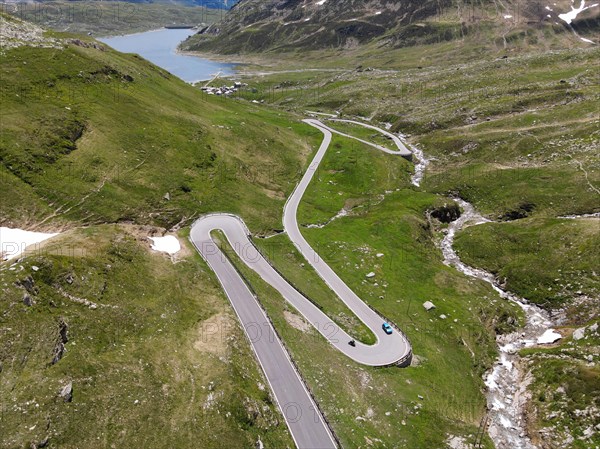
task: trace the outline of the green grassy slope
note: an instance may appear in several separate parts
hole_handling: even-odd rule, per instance
[[[390,71],[302,72],[271,75],[250,80],[258,92],[243,95],[278,107],[208,97],[137,57],[95,48],[84,40],[61,49],[17,48],[0,54],[3,109],[0,140],[0,225],[70,230],[43,254],[33,254],[11,268],[3,263],[1,311],[0,389],[5,447],[18,447],[50,437],[57,445],[96,448],[116,441],[122,446],[193,447],[254,446],[259,435],[267,448],[292,445],[284,425],[260,383],[264,383],[221,290],[205,264],[187,248],[178,264],[149,251],[145,235],[188,224],[197,214],[223,210],[241,215],[255,234],[264,235],[280,228],[282,206],[321,139],[321,133],[296,121],[305,109],[335,110],[393,124],[434,157],[422,190],[408,185],[409,165],[340,138],[335,141],[299,212],[303,224],[324,223],[345,207],[353,212],[319,229],[306,229],[306,237],[351,287],[409,334],[421,365],[404,370],[373,370],[353,365],[313,331],[302,332],[290,323],[290,310],[276,293],[246,272],[323,408],[347,446],[405,444],[409,447],[440,447],[448,435],[474,436],[484,409],[482,374],[495,358],[494,332],[508,331],[519,313],[497,298],[487,285],[472,281],[443,265],[434,241],[441,234],[425,216],[450,193],[460,193],[493,219],[529,215],[517,221],[467,231],[485,247],[495,248],[495,240],[507,237],[500,264],[460,246],[466,260],[505,272],[508,283],[529,293],[531,270],[543,256],[559,261],[559,250],[567,245],[578,271],[592,268],[597,237],[592,231],[583,239],[544,239],[544,251],[528,256],[528,264],[517,264],[520,248],[545,231],[577,235],[579,222],[556,220],[558,214],[598,211],[592,186],[597,186],[594,150],[598,122],[593,110],[598,93],[591,67],[599,54],[596,49],[554,52],[497,60],[497,52],[478,61],[486,46],[442,43],[372,54],[365,64],[395,69]],[[370,336],[340,308],[282,235],[258,243],[288,277],[366,342]],[[71,334],[64,359],[50,367],[61,315],[68,322]],[[31,274],[39,290],[30,308],[23,303],[24,290],[14,284]],[[198,333],[225,322],[227,338],[204,342]],[[73,404],[56,399],[57,390],[71,379],[75,386]],[[364,49],[322,64],[351,66]],[[91,310],[67,297],[63,292],[109,306]],[[539,293],[555,278],[549,269],[540,279]],[[428,315],[420,304],[432,299],[439,308]],[[594,282],[581,282],[584,295],[595,292]],[[376,271],[376,280],[362,282],[369,271]],[[439,58],[450,50],[454,65]],[[18,425],[26,415],[27,427]]]
[[[357,69],[334,73],[323,71],[283,73],[247,78],[255,92],[248,91],[241,96],[250,100],[261,100],[294,111],[317,110],[328,112],[339,111],[344,117],[366,117],[380,123],[391,123],[393,130],[408,134],[411,143],[419,145],[431,160],[423,184],[424,190],[445,195],[457,195],[471,202],[490,219],[503,222],[518,219],[505,233],[473,228],[467,236],[478,236],[474,245],[463,245],[463,255],[470,261],[500,273],[510,286],[519,284],[515,276],[537,280],[540,284],[532,299],[549,305],[556,294],[556,270],[544,258],[548,251],[561,258],[562,240],[580,234],[579,224],[569,219],[560,225],[561,239],[544,238],[546,250],[528,254],[528,264],[521,264],[520,274],[508,267],[521,256],[511,249],[506,249],[498,260],[496,251],[470,256],[469,251],[501,245],[501,234],[515,240],[515,231],[519,228],[520,243],[526,247],[543,238],[541,234],[546,222],[565,215],[600,212],[600,172],[597,158],[599,127],[597,103],[600,95],[594,69],[599,53],[596,48],[582,49],[526,53],[502,59],[492,55],[472,61],[466,48],[462,62],[450,63],[427,59],[421,69],[413,67],[418,63],[416,50],[407,49],[397,53],[401,68],[372,70]],[[583,266],[595,267],[595,251],[581,250],[577,256]],[[595,294],[596,288],[590,282],[581,281],[583,294]],[[365,131],[356,131],[332,122],[333,126],[363,137]],[[598,232],[589,234],[589,247],[598,245]],[[561,297],[568,301],[579,288],[569,288]],[[449,46],[442,43],[427,50],[432,54]],[[388,60],[378,55],[379,65],[385,67]],[[573,287],[581,282],[569,280]],[[503,225],[493,227],[501,231]],[[458,243],[470,240],[466,237]]]
[[[562,219],[549,219],[543,220],[525,219],[509,223],[492,223],[469,228],[459,236],[456,242],[457,249],[466,262],[472,265],[483,267],[506,281],[506,288],[537,303],[550,307],[556,307],[582,294],[597,298],[600,293],[600,284],[596,273],[598,266],[595,256],[600,252],[600,224],[598,219],[589,218],[576,220]]]
[[[260,110],[256,107],[210,99],[169,74],[132,55],[119,54],[103,46],[101,50],[72,44],[61,50],[23,47],[7,51],[2,57],[2,77],[3,109],[0,153],[3,196],[10,199],[0,205],[2,224],[63,225],[74,221],[88,223],[133,221],[171,227],[183,218],[204,212],[224,209],[241,214],[252,227],[278,227],[281,206],[316,136],[314,131],[275,112]],[[266,173],[259,169],[262,164],[274,168]],[[8,194],[15,191],[24,196]],[[163,199],[168,192],[170,200]]]
[[[283,421],[271,402],[250,351],[213,276],[189,247],[174,266],[165,256],[149,252],[145,236],[185,224],[200,213],[223,210],[240,214],[257,235],[279,230],[283,203],[322,137],[318,131],[297,122],[295,116],[253,104],[210,98],[133,55],[123,55],[87,40],[49,49],[25,47],[7,50],[2,56],[4,110],[1,137],[1,188],[8,200],[0,205],[3,225],[66,230],[62,237],[13,266],[2,264],[2,362],[3,446],[12,447],[50,439],[53,446],[97,447],[110,444],[165,447],[170,445],[211,447],[255,445],[259,435],[266,446],[283,447],[291,444]],[[306,224],[322,221],[345,205],[358,206],[376,221],[395,208],[407,219],[397,246],[385,243],[387,238],[399,239],[395,224],[382,225],[377,247],[385,248],[386,261],[403,260],[406,250],[431,264],[427,280],[419,276],[411,287],[404,284],[402,265],[387,265],[377,271],[390,276],[389,286],[403,295],[389,294],[389,302],[380,301],[359,284],[352,286],[411,334],[422,360],[434,360],[436,368],[424,377],[420,370],[409,375],[420,387],[410,387],[401,370],[339,370],[320,386],[320,368],[333,359],[338,366],[349,363],[317,335],[301,336],[279,313],[286,305],[271,292],[261,297],[329,416],[340,416],[334,425],[341,438],[353,445],[368,435],[389,442],[403,440],[424,444],[431,440],[424,427],[434,421],[440,439],[447,433],[466,435],[474,430],[483,406],[481,374],[495,353],[491,328],[504,328],[510,309],[498,321],[493,310],[506,308],[505,304],[479,305],[479,297],[490,293],[486,287],[468,282],[440,265],[425,223],[425,209],[437,203],[435,195],[423,195],[412,208],[410,191],[378,205],[384,191],[407,186],[410,166],[403,158],[390,159],[347,140],[336,138],[302,215]],[[288,262],[279,266],[342,324],[367,342],[371,336],[335,301],[319,279]],[[410,410],[417,394],[442,386],[469,366],[464,397],[432,396],[426,419]],[[425,329],[430,317],[422,312],[419,301],[439,297],[440,311],[464,320],[464,330],[449,322]],[[377,417],[354,437],[353,394],[327,393],[342,384],[357,392],[362,415],[375,406]],[[61,319],[70,325],[64,358],[51,366]],[[367,236],[361,227],[374,225],[354,217],[357,228],[343,238],[354,245]],[[15,283],[29,277],[34,281],[31,307],[23,302],[25,291]],[[58,390],[71,380],[75,388],[72,404],[57,397]],[[350,375],[375,376],[376,393],[367,385],[358,386]],[[273,258],[278,263],[294,251],[285,240]],[[449,356],[436,349],[449,331],[459,334],[447,340]],[[218,324],[219,339],[202,333]],[[348,280],[356,274],[331,262]],[[79,303],[78,297],[98,304],[96,310]],[[325,251],[335,237],[314,244]],[[383,397],[388,383],[396,390],[394,397]],[[26,428],[19,425],[23,409],[28,411]],[[457,301],[466,292],[472,304]],[[401,413],[408,425],[396,426]],[[404,314],[409,305],[415,324]],[[467,412],[459,401],[467,401],[471,406]],[[482,354],[474,359],[467,347]]]
[[[5,47],[0,55],[2,106],[0,126],[0,214],[2,226],[61,230],[64,234],[23,259],[0,264],[0,331],[0,448],[28,447],[49,438],[49,447],[224,447],[254,447],[259,439],[270,447],[291,447],[293,442],[226,299],[210,271],[188,244],[175,264],[164,255],[150,252],[147,235],[159,235],[169,228],[182,226],[203,212],[225,210],[240,213],[257,233],[280,227],[282,204],[320,136],[291,115],[206,98],[193,88],[136,56],[119,54],[91,40],[52,33],[60,48]],[[64,358],[51,365],[59,339],[62,320],[69,327]],[[69,382],[73,382],[73,402],[65,403],[57,394]]]
[[[253,447],[259,439],[273,448],[293,445],[282,416],[274,404],[245,337],[218,283],[188,243],[177,265],[163,255],[151,252],[145,237],[153,228],[119,225],[102,225],[68,232],[13,267],[3,264],[0,268],[1,295],[0,356],[0,448],[28,447],[48,439],[51,448],[171,447]],[[61,321],[68,325],[66,351],[59,362],[51,364],[59,342]],[[26,291],[15,284],[28,278],[32,280],[30,294],[35,304],[26,307],[22,299]],[[71,381],[73,386],[73,402],[66,402],[57,395]],[[94,308],[80,304],[81,299],[94,303]]]
[[[200,34],[188,39],[184,45],[187,50],[228,54],[245,54],[262,53],[306,57],[312,51],[325,51],[330,57],[334,55],[345,57],[361,54],[365,59],[374,54],[387,54],[397,48],[422,47],[433,44],[450,43],[454,45],[466,42],[476,43],[489,49],[495,46],[511,48],[558,46],[574,36],[574,30],[591,40],[597,40],[598,24],[598,8],[587,9],[569,26],[558,16],[571,10],[572,2],[565,0],[554,1],[549,11],[541,1],[506,0],[501,2],[490,0],[467,2],[456,0],[408,2],[396,0],[381,1],[329,0],[323,4],[281,0],[242,0],[221,20]],[[489,37],[490,41],[484,44],[481,37]]]
[[[486,284],[469,280],[441,263],[441,256],[433,241],[438,232],[426,220],[426,211],[439,205],[440,198],[411,188],[406,177],[407,161],[356,145],[352,140],[336,138],[317,176],[310,185],[300,209],[301,222],[316,222],[336,214],[341,204],[359,203],[349,216],[339,218],[320,229],[303,229],[304,235],[321,256],[363,299],[401,327],[410,337],[415,355],[415,365],[405,369],[383,369],[363,367],[344,358],[313,330],[289,324],[302,319],[282,301],[279,295],[239,261],[237,265],[254,287],[262,301],[345,447],[443,447],[450,435],[462,436],[472,443],[485,408],[482,375],[495,357],[494,331],[507,331],[519,316],[519,309],[504,301],[494,299],[496,295]],[[294,273],[305,278],[302,290],[312,298],[321,299],[322,281],[297,261],[279,265],[288,278]],[[259,243],[274,260],[293,258],[293,251],[284,234]],[[426,312],[421,305],[426,300],[432,300],[438,307],[434,312]],[[350,172],[346,161],[352,158],[358,159]],[[376,272],[376,278],[366,280],[365,273]],[[355,186],[357,178],[368,184],[360,188]],[[340,182],[333,188],[330,182],[332,175]],[[491,442],[484,440],[484,447],[491,447]],[[334,166],[340,173],[330,174]]]
[[[368,46],[342,51],[301,51],[278,55],[279,63],[272,63],[273,73],[246,75],[250,88],[239,97],[272,104],[289,111],[315,110],[392,126],[393,131],[402,132],[431,159],[421,190],[443,196],[457,195],[469,201],[494,222],[472,227],[457,236],[456,247],[465,262],[494,272],[506,288],[548,309],[563,309],[565,319],[560,332],[567,337],[574,327],[593,323],[598,318],[598,254],[600,231],[598,218],[570,220],[562,215],[600,213],[600,168],[597,155],[600,130],[597,73],[598,49],[571,35],[533,29],[529,32],[509,34],[506,47],[493,29],[482,27],[470,38],[379,52]],[[377,276],[385,275],[386,289],[369,281],[353,285],[381,311],[403,322],[387,293],[393,291],[403,305],[405,291],[410,298],[424,299],[438,294],[426,270],[431,262],[410,244],[422,234],[401,219],[403,207],[412,202],[405,195],[399,204],[390,200],[399,193],[391,193],[382,201],[390,210],[383,211],[353,191],[354,183],[369,192],[373,170],[365,169],[359,181],[339,154],[336,171],[322,171],[322,189],[312,191],[299,215],[305,223],[324,223],[344,207],[352,208],[357,195],[359,206],[351,217],[340,218],[321,229],[307,229],[306,236],[313,245],[323,249],[327,261],[351,282],[377,266]],[[595,335],[576,344],[569,339],[557,347],[524,353],[523,368],[526,379],[531,379],[527,423],[530,436],[541,445],[577,438],[573,447],[586,447],[596,439],[587,437],[594,421],[586,417],[598,405]],[[423,416],[414,425],[409,447],[437,447],[439,441],[427,440],[420,432],[429,425]],[[317,381],[316,389],[328,398],[342,380],[334,373],[334,381],[329,386]],[[392,268],[372,257],[378,251],[396,254]],[[328,125],[365,138],[366,132],[332,122]],[[338,413],[344,398],[336,397],[328,403]],[[248,58],[259,65],[268,60],[268,54]],[[385,399],[362,400],[363,410]],[[448,380],[438,373],[435,380],[447,386]],[[393,385],[389,390],[401,395],[404,390]],[[363,435],[357,433],[351,444],[357,444]],[[406,222],[419,223],[418,213]],[[279,310],[280,321],[285,322],[286,316]],[[415,343],[416,355],[424,349]],[[463,301],[471,295],[461,290]],[[412,273],[412,265],[422,268]],[[454,350],[444,347],[446,355]],[[376,425],[385,426],[379,418]]]

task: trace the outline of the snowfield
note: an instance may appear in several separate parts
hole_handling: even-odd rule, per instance
[[[558,333],[552,329],[548,329],[544,334],[540,336],[537,340],[538,344],[550,344],[554,343],[562,338],[562,335]]]
[[[582,12],[588,9],[596,7],[600,4],[596,3],[589,6],[585,6],[585,0],[581,0],[581,5],[577,8],[573,5],[571,5],[572,10],[570,12],[558,15],[559,18],[564,21],[568,24],[571,24],[573,20],[575,20],[578,15]]]
[[[40,243],[59,234],[57,233],[46,233],[29,231],[4,227],[0,227],[0,256],[3,261],[17,257],[24,252],[26,248]]]
[[[153,243],[151,247],[152,250],[167,253],[171,255],[175,254],[181,250],[181,244],[175,236],[168,235],[170,236],[158,237],[148,237]]]

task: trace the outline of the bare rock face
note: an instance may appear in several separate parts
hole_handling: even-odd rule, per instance
[[[40,292],[38,288],[35,284],[35,282],[32,276],[28,276],[16,282],[16,286],[23,288],[31,295],[36,295]]]
[[[450,204],[446,204],[431,211],[431,216],[443,223],[450,223],[458,219],[461,215],[461,211],[459,206],[455,202]]]
[[[2,42],[2,51],[23,46],[39,47],[46,48],[63,48],[60,40],[48,36],[43,29],[31,23],[22,21],[12,16],[0,16],[0,39]]]
[[[65,345],[68,341],[68,325],[61,316],[59,320],[58,326],[59,330],[57,340],[55,346],[52,360],[51,365],[58,363],[63,357],[66,350]]]
[[[30,294],[26,292],[25,291],[23,298],[23,302],[26,306],[31,307],[34,303],[34,302]]]
[[[72,402],[73,396],[73,384],[74,383],[70,382],[62,388],[59,394],[59,398],[60,397],[66,402]]]

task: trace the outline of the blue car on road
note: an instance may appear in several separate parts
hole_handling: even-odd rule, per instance
[[[386,334],[391,335],[393,331],[391,326],[386,322],[385,321],[382,325],[382,328]]]

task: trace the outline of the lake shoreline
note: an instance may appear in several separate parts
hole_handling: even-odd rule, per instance
[[[144,31],[135,32],[135,33],[118,34],[102,36],[98,35],[92,35],[95,39],[101,41],[104,39],[111,39],[125,37],[130,36],[134,36],[142,34],[151,33],[165,30],[168,28],[162,27],[160,28],[152,29]]]
[[[223,62],[179,51],[179,45],[195,32],[192,28],[164,28],[160,29],[105,38],[98,38],[99,41],[121,52],[138,54],[145,59],[160,67],[189,84],[195,84],[212,79],[217,73],[222,77],[228,77],[236,76],[236,71],[237,64]]]

